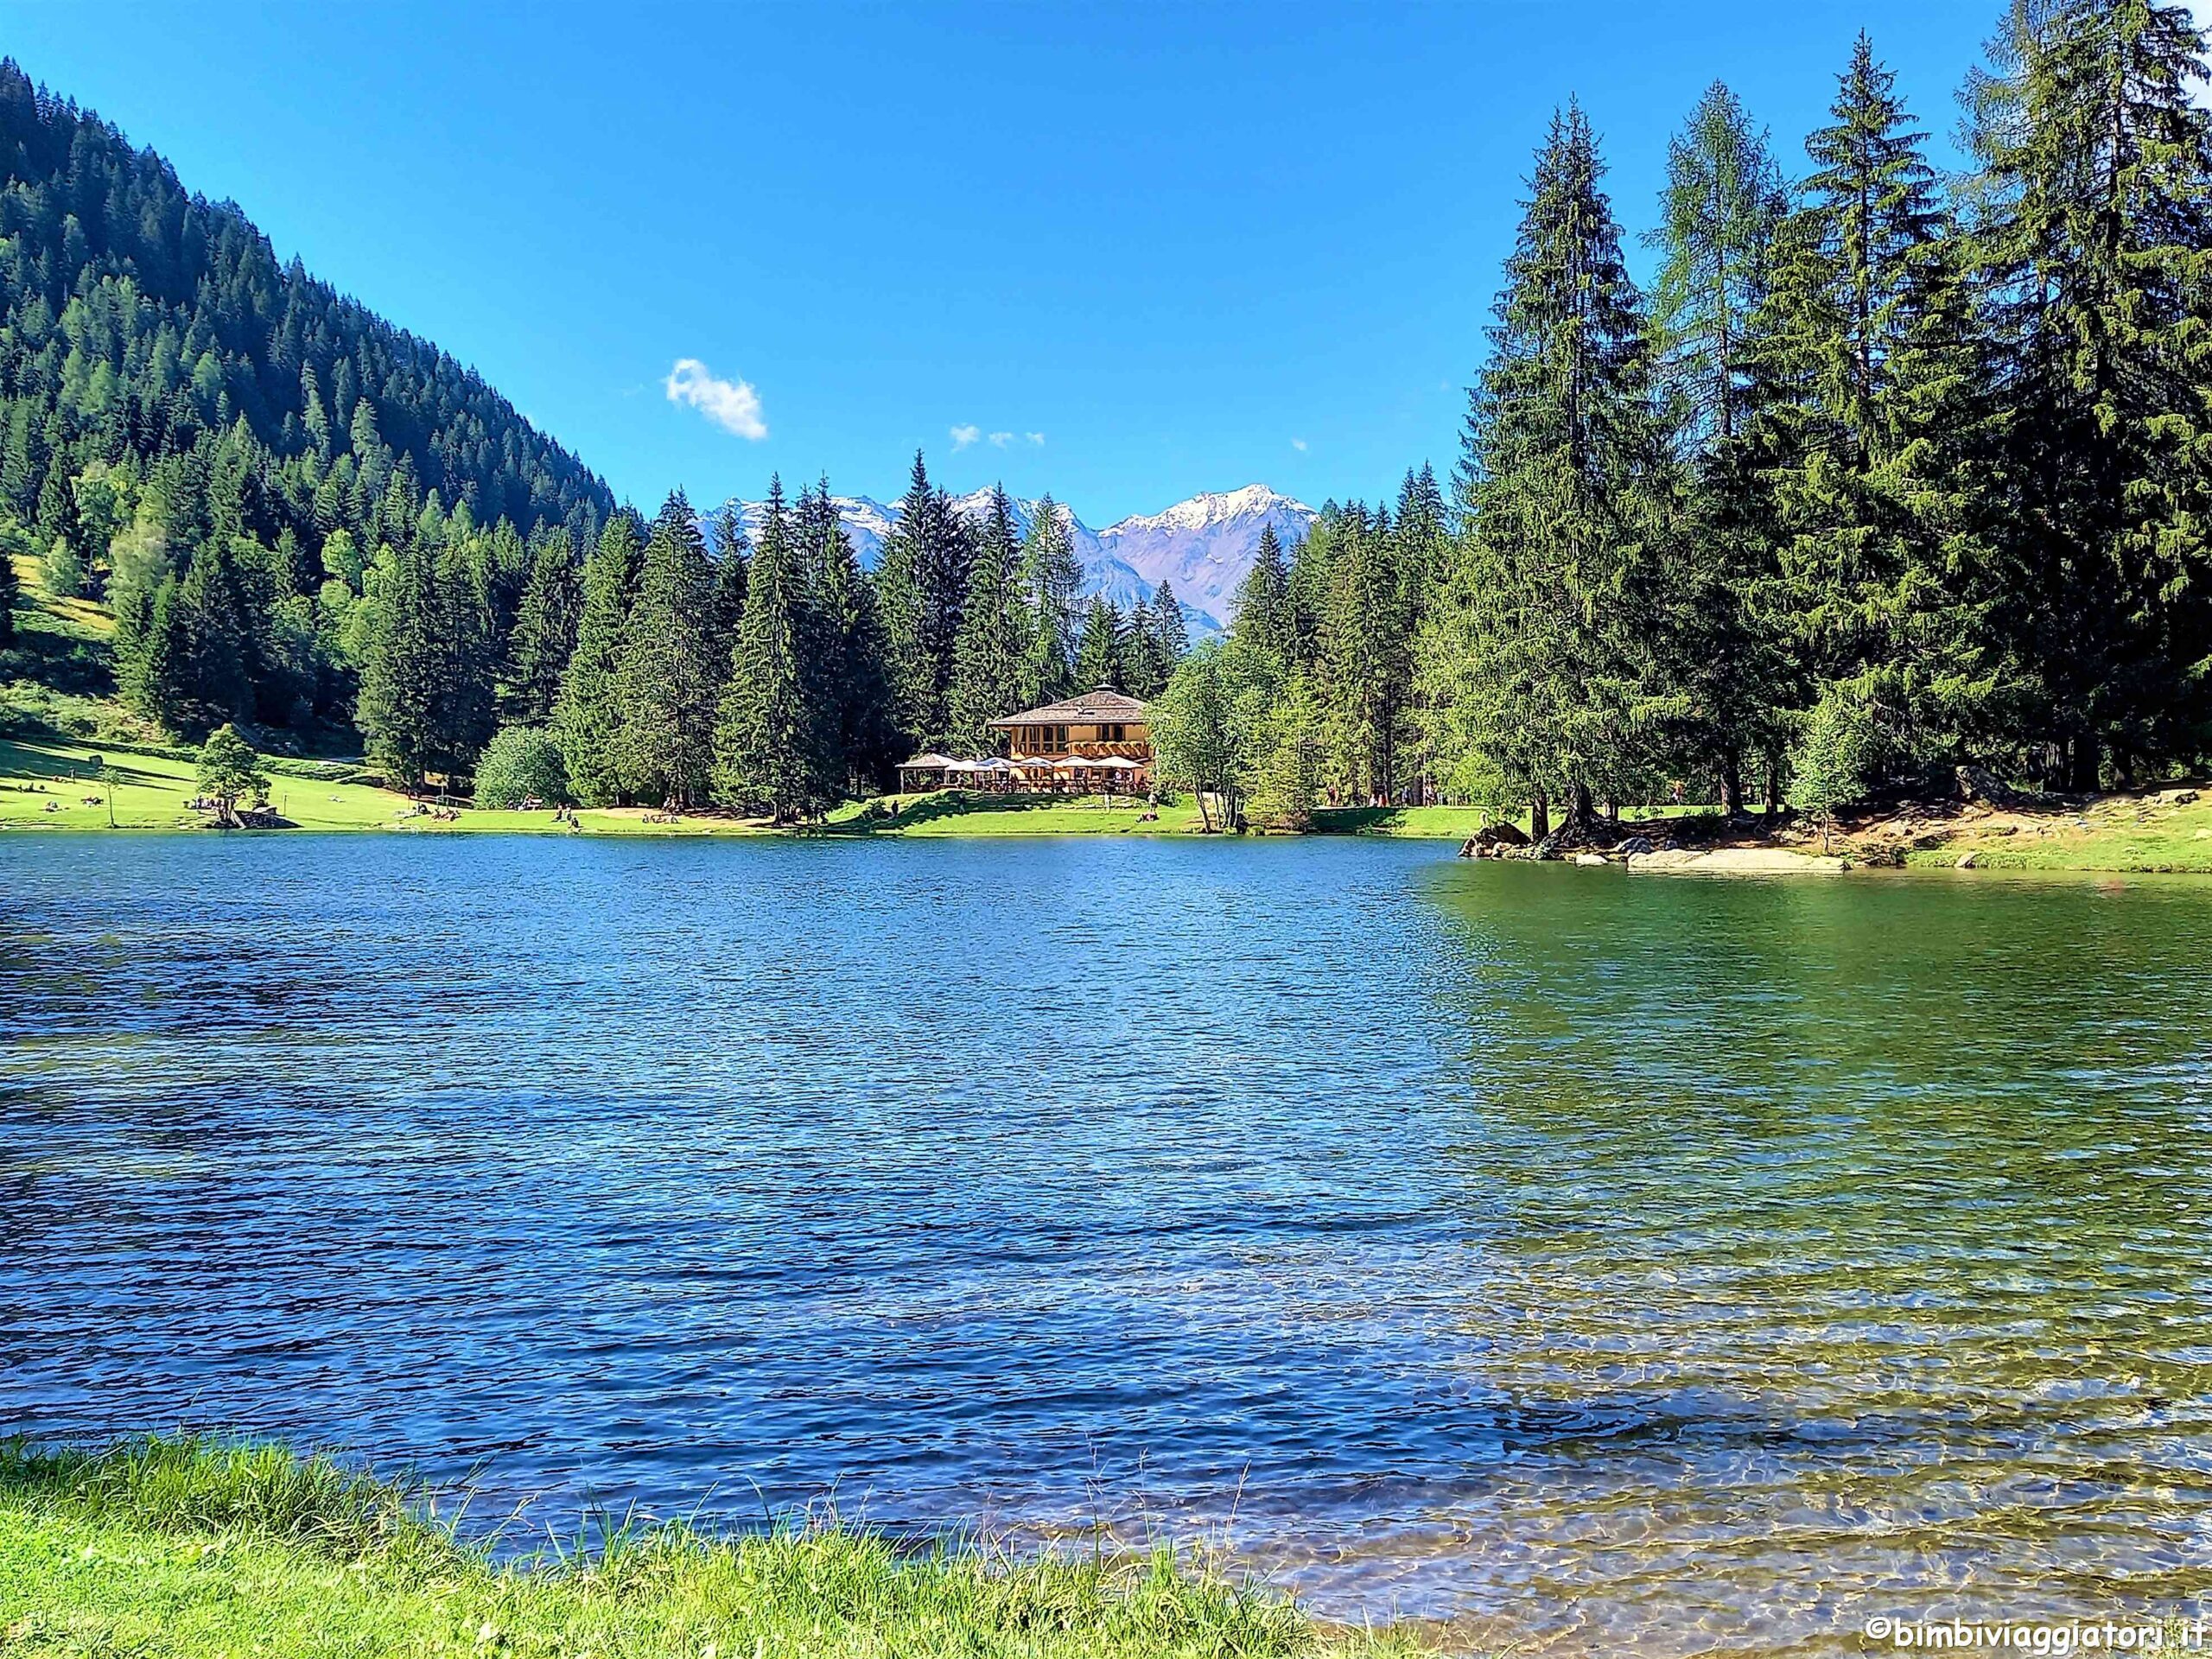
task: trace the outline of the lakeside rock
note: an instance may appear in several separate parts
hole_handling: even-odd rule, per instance
[[[1851,861],[1842,857],[1805,854],[1774,848],[1727,848],[1702,852],[1687,849],[1630,855],[1626,861],[1630,872],[1650,874],[1839,874],[1852,868]]]
[[[1509,822],[1498,822],[1484,825],[1462,844],[1458,856],[1465,858],[1498,857],[1506,855],[1508,849],[1523,848],[1529,844],[1529,837],[1516,825]]]

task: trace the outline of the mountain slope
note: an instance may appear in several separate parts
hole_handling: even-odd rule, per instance
[[[205,436],[243,430],[256,447],[245,493],[247,530],[272,538],[287,528],[313,546],[340,524],[359,531],[402,461],[421,491],[437,490],[447,509],[466,500],[479,524],[506,518],[524,532],[564,520],[579,531],[603,519],[613,505],[604,483],[458,360],[276,257],[269,241],[238,207],[190,194],[160,156],[132,147],[118,128],[34,86],[12,60],[0,61],[0,505],[50,540],[54,505],[39,499],[48,471],[186,454]]]
[[[1205,612],[1224,626],[1230,619],[1236,589],[1249,569],[1264,527],[1273,524],[1286,550],[1301,542],[1318,514],[1305,504],[1255,483],[1233,492],[1201,493],[1154,515],[1128,517],[1098,533],[1103,550],[1136,572],[1148,585],[1167,580],[1185,606]]]
[[[1101,532],[1086,526],[1064,502],[1058,509],[1086,577],[1085,592],[1101,594],[1125,610],[1149,596],[1162,579],[1170,582],[1196,632],[1218,632],[1228,625],[1236,588],[1249,570],[1263,528],[1272,523],[1287,550],[1302,540],[1317,515],[1302,503],[1257,484],[1234,492],[1202,493],[1153,515],[1127,518]],[[873,569],[896,517],[896,506],[864,495],[832,498],[864,566]],[[974,522],[989,509],[990,492],[985,488],[955,499],[957,510]],[[749,536],[757,536],[766,514],[764,501],[735,501]],[[1017,528],[1026,534],[1038,504],[1034,499],[1013,502]]]

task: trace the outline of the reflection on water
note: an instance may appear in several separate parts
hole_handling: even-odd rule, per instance
[[[530,1496],[555,1524],[586,1498],[744,1517],[817,1497],[896,1527],[978,1518],[1039,1533],[1100,1524],[1224,1539],[1330,1612],[1448,1619],[1468,1640],[1671,1651],[1859,1644],[1866,1616],[2171,1609],[2212,1588],[2211,886],[1921,880],[1726,883],[1453,863],[1431,848],[1338,842],[642,845],[537,841],[17,838],[0,862],[0,1421],[48,1434],[233,1424],[486,1479],[480,1515]]]

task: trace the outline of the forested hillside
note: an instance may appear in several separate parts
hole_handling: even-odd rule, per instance
[[[158,156],[132,148],[117,128],[33,85],[13,61],[0,62],[0,523],[8,551],[37,560],[50,593],[105,598],[116,616],[115,673],[150,715],[186,730],[231,715],[291,726],[349,718],[363,639],[349,613],[363,594],[363,569],[379,545],[403,547],[448,522],[493,591],[518,584],[526,543],[556,530],[588,543],[613,505],[605,485],[462,365],[276,257],[268,241],[238,208],[190,194]]]

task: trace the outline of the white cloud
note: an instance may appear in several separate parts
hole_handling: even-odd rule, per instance
[[[1015,435],[1009,431],[994,431],[988,435],[988,441],[995,448],[1006,448],[1013,441]]]
[[[725,379],[714,375],[702,360],[684,357],[676,361],[664,383],[667,398],[673,404],[690,405],[726,431],[751,442],[768,437],[760,397],[753,385],[741,379]]]
[[[982,435],[981,427],[972,424],[962,424],[950,427],[949,435],[957,451],[970,446],[980,440]]]
[[[1307,441],[1300,437],[1292,437],[1290,441],[1291,446],[1294,449],[1300,453],[1306,453],[1308,448]]]
[[[1025,435],[1027,442],[1033,446],[1042,446],[1046,441],[1045,435],[1042,432],[1032,431]]]

